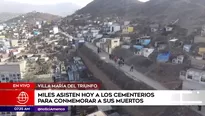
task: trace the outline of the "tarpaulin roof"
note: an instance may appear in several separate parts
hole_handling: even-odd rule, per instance
[[[142,45],[146,45],[150,44],[151,40],[152,39],[144,39],[140,40],[140,42]]]
[[[142,46],[140,45],[134,45],[133,47],[139,50],[140,50],[145,47]]]
[[[162,53],[158,54],[157,59],[157,61],[161,62],[165,62],[169,61],[170,56],[170,52],[165,52],[167,53]]]

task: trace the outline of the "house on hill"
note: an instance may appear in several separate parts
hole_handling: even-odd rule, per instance
[[[106,24],[103,28],[104,32],[108,34],[113,34],[121,30],[121,26],[119,24],[115,23],[113,24]]]
[[[167,25],[169,26],[165,26],[165,31],[168,32],[172,32],[173,30],[173,26]]]
[[[204,90],[205,88],[205,71],[199,69],[191,68],[186,71],[181,71],[180,74],[179,78],[183,81],[182,84],[182,90]],[[203,112],[204,106],[198,106],[198,111],[199,111]]]
[[[151,24],[150,27],[151,32],[155,32],[159,30],[159,24]]]

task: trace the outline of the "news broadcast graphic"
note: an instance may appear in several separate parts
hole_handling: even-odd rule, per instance
[[[0,89],[35,89],[36,88],[36,84],[34,83],[0,83]]]
[[[0,106],[0,112],[68,112],[68,106]]]
[[[35,105],[41,106],[45,105],[62,106],[72,105],[81,106],[85,106],[89,105],[94,106],[99,105],[124,106],[139,106],[144,105],[155,106],[159,106],[163,105],[163,106],[184,105],[205,105],[205,91],[175,91],[171,90],[163,91],[159,90],[147,91],[143,91],[121,90],[105,90],[101,90],[103,91],[97,90],[74,91],[70,90],[35,90]]]
[[[100,83],[0,83],[0,90],[3,89],[58,89],[75,90],[99,90],[100,88]]]
[[[0,98],[3,98],[1,99],[0,100],[0,105],[3,106],[8,106],[23,105],[34,105],[34,95],[35,91],[33,90],[26,90],[24,91],[20,90],[16,90],[12,89],[14,90],[0,90]]]
[[[94,106],[98,105],[100,106],[104,105],[119,106],[140,106],[144,105],[149,106],[176,106],[198,105],[202,106],[205,105],[205,91],[179,90],[148,90],[150,91],[144,90],[137,91],[131,90],[95,90],[101,86],[95,83],[42,83],[36,84],[30,83],[27,85],[29,83],[0,83],[0,87],[4,87],[7,89],[0,89],[0,98],[6,98],[0,100],[0,105],[3,106],[61,106],[72,106],[70,105],[79,106]],[[72,89],[77,88],[77,91]],[[91,90],[87,90],[88,87]],[[8,98],[10,100],[4,100]]]

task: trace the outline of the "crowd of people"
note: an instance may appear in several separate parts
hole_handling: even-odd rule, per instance
[[[114,61],[115,63],[119,65],[119,67],[124,66],[125,65],[125,61],[123,57],[119,57],[112,54],[109,54],[109,59]],[[133,72],[134,68],[134,65],[131,65],[130,70],[130,72]],[[101,51],[100,47],[99,49],[98,47],[97,52],[100,53]]]
[[[118,57],[112,54],[110,54],[109,57],[109,59],[114,61],[114,62],[120,66],[123,66],[125,63],[124,59],[122,57]]]

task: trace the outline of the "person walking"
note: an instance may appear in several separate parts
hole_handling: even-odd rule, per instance
[[[134,65],[131,65],[130,70],[130,72],[133,72],[134,68]]]
[[[99,53],[101,52],[101,51],[99,47],[97,49],[98,54]]]
[[[123,58],[121,58],[122,65],[124,66],[125,63]]]
[[[122,64],[122,61],[119,59],[118,60],[118,64],[120,68]]]
[[[109,59],[111,60],[112,59],[112,55],[110,53],[109,55]]]
[[[117,59],[118,59],[116,55],[114,58],[115,63],[117,63]]]
[[[120,58],[117,58],[117,62],[119,66],[120,64]]]

